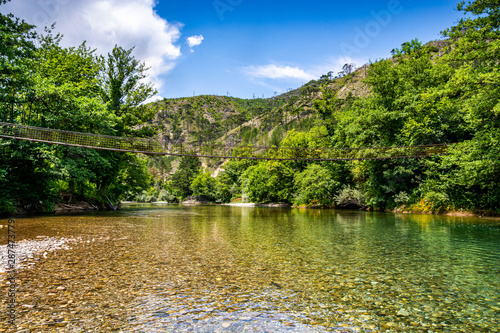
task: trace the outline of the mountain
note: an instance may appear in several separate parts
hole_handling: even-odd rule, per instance
[[[320,115],[314,106],[314,101],[322,98],[321,87],[327,87],[338,92],[339,99],[344,99],[351,95],[358,97],[369,95],[369,87],[362,81],[366,74],[367,65],[349,74],[343,73],[339,76],[333,77],[332,73],[323,76],[318,80],[313,80],[298,88],[277,96],[265,99],[243,99],[226,96],[210,95],[161,100],[147,105],[156,112],[152,123],[158,130],[158,139],[174,143],[183,143],[192,144],[204,142],[211,142],[228,145],[247,144],[254,144],[263,146],[278,145],[288,130],[295,129],[301,131],[306,131],[321,122]]]

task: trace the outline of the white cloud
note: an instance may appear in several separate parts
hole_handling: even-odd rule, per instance
[[[270,65],[254,66],[248,66],[243,68],[243,72],[249,76],[254,77],[274,79],[290,79],[311,80],[317,78],[311,74],[306,72],[298,67],[282,66],[278,66],[274,64],[268,64]]]
[[[257,66],[251,66],[243,67],[242,70],[246,75],[253,78],[270,79],[293,79],[307,81],[317,79],[322,75],[326,74],[331,71],[336,75],[341,71],[344,64],[351,63],[357,68],[361,66],[366,62],[360,59],[355,59],[348,57],[341,57],[337,58],[331,57],[321,64],[312,66],[306,69],[302,69],[297,66],[296,67],[286,66],[280,66],[272,64]]]
[[[155,0],[87,0],[83,1],[61,0],[25,0],[21,1],[14,1],[2,6],[2,12],[11,12],[16,16],[23,18],[29,23],[36,25],[38,30],[42,31],[44,26],[48,26],[57,21],[55,31],[64,34],[63,45],[68,46],[76,46],[86,40],[89,47],[96,48],[98,53],[105,54],[111,51],[115,44],[128,49],[135,46],[134,55],[137,59],[146,62],[147,67],[152,67],[149,71],[149,79],[159,89],[161,85],[159,75],[167,73],[173,68],[181,55],[180,46],[176,44],[180,38],[182,25],[169,22],[157,15],[154,10]]]
[[[293,86],[297,80],[301,80],[303,84],[307,81],[318,79],[323,75],[331,71],[335,77],[341,70],[345,63],[353,63],[357,69],[362,66],[367,62],[361,59],[356,59],[348,57],[332,57],[327,58],[318,64],[308,66],[304,65],[300,67],[296,66],[295,67],[272,64],[257,66],[254,65],[241,68],[242,72],[250,78],[252,82],[269,90],[281,93],[285,91],[284,83],[289,87]],[[282,84],[282,87],[277,87],[273,84]],[[280,79],[282,81],[272,81]]]
[[[192,53],[193,52],[192,48],[201,44],[204,39],[205,38],[201,35],[193,35],[195,36],[188,37],[186,40],[187,43],[191,49]]]

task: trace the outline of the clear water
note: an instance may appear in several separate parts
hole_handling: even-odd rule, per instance
[[[215,206],[129,205],[123,211],[91,214],[17,219],[17,240],[35,240],[37,236],[62,237],[78,240],[70,243],[71,249],[48,252],[28,268],[17,271],[18,293],[17,330],[81,332],[255,332],[500,332],[500,220],[319,210]],[[0,229],[2,245],[6,243],[6,227]],[[0,280],[5,291],[8,285]],[[5,325],[0,328],[15,330]]]

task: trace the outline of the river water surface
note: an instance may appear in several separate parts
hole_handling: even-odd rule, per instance
[[[19,245],[31,240],[34,244],[50,238],[65,241],[66,247],[52,251],[42,250],[17,270],[16,328],[5,325],[7,300],[2,296],[1,331],[38,332],[394,332],[500,332],[500,224],[498,220],[323,210],[217,206],[129,205],[123,211],[16,219],[16,240]],[[0,220],[0,243],[7,244],[7,220]],[[1,291],[6,296],[8,287],[5,273],[0,275]]]

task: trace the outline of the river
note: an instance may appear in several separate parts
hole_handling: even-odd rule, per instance
[[[500,332],[500,220],[488,219],[325,210],[248,207],[157,205],[127,205],[123,211],[23,218],[16,218],[16,241],[20,250],[24,244],[40,248],[34,256],[19,264],[16,274],[16,328],[6,324],[7,299],[2,296],[1,331],[34,332],[58,331],[63,332],[331,332]],[[4,249],[7,242],[7,220],[0,220],[0,241]],[[6,296],[8,286],[5,271],[0,277],[1,291]],[[65,243],[52,248],[42,245],[44,241]]]

